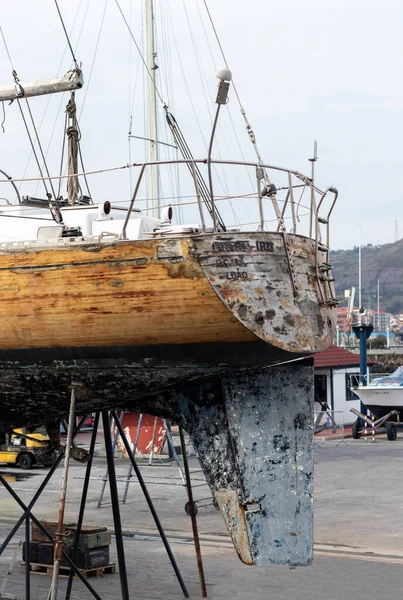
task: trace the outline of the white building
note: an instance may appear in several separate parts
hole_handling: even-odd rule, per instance
[[[378,312],[377,310],[373,310],[372,313],[374,332],[385,332],[391,328],[391,321],[392,317],[391,313],[385,312],[381,310]]]
[[[353,408],[360,410],[360,401],[356,395],[351,391],[350,387],[359,383],[359,367],[360,359],[359,355],[348,351],[338,346],[332,345],[325,351],[314,355],[315,401],[315,413],[324,410],[327,404],[328,409],[334,411],[334,419],[339,426],[344,422],[345,425],[351,424],[358,418],[349,410]]]

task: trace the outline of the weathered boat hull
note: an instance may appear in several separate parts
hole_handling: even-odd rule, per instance
[[[67,414],[70,379],[80,380],[84,387],[78,399],[78,412],[86,412],[97,408],[126,406],[179,382],[293,359],[322,350],[330,344],[333,333],[333,309],[319,305],[315,269],[315,249],[311,239],[291,235],[297,290],[294,296],[281,233],[258,233],[216,234],[185,238],[103,243],[67,241],[55,247],[16,244],[0,247],[0,316],[2,324],[0,342],[0,404],[2,408],[1,426],[29,425],[47,415],[52,419]],[[141,408],[148,412],[156,411],[145,399]]]
[[[65,241],[59,247],[11,246],[0,248],[0,316],[2,324],[0,343],[0,428],[4,430],[21,425],[53,424],[68,414],[71,382],[80,381],[76,403],[78,415],[111,408],[122,408],[162,416],[181,423],[192,435],[213,491],[241,560],[249,564],[309,564],[312,558],[312,449],[313,367],[296,364],[274,366],[325,349],[333,338],[334,310],[319,301],[314,241],[298,236],[289,236],[294,272],[292,280],[282,234],[257,232],[252,234],[215,234],[188,238],[106,243]],[[281,495],[287,489],[287,500]]]

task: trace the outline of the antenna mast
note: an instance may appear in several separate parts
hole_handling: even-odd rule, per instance
[[[154,29],[154,15],[153,0],[145,0],[146,8],[146,23],[147,45],[147,67],[150,75],[148,81],[149,126],[150,150],[150,161],[158,161],[158,145],[156,101],[155,70],[159,67],[155,64]],[[151,182],[152,204],[153,209],[152,214],[154,218],[159,218],[159,190],[158,169],[157,165],[151,165]]]
[[[315,194],[313,186],[314,180],[315,168],[315,164],[318,159],[317,152],[317,142],[315,139],[314,144],[314,149],[313,158],[309,159],[311,163],[311,177],[312,185],[311,189],[310,212],[311,217],[310,220],[310,236],[312,239],[313,229],[313,215],[316,211]]]

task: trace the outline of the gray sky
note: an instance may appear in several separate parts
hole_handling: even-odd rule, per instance
[[[403,5],[397,0],[386,0],[382,3],[360,0],[209,0],[209,5],[243,104],[255,131],[262,156],[266,162],[309,173],[313,139],[318,139],[317,183],[322,186],[335,185],[341,194],[332,221],[332,248],[358,246],[360,221],[362,244],[394,242],[396,218],[403,237],[402,203],[403,83]],[[128,163],[128,118],[133,113],[133,133],[144,136],[143,95],[144,73],[114,0],[109,0],[93,71],[89,77],[106,0],[59,0],[69,31],[77,18],[71,36],[88,85],[77,96],[79,111],[85,98],[81,122],[85,165],[88,170]],[[156,0],[156,16],[158,27],[158,75],[162,94],[178,119],[196,156],[203,157],[206,153],[199,126],[208,139],[216,89],[215,68],[223,65],[200,0]],[[71,62],[60,25],[53,0],[2,0],[1,23],[15,67],[22,80],[55,77],[62,58],[61,75],[70,68]],[[0,134],[0,167],[15,177],[23,175],[30,154],[17,106],[6,107],[6,134]],[[58,109],[65,104],[65,98],[54,96],[49,103],[41,130],[41,139],[46,148],[56,122],[56,127],[49,150],[49,163],[53,173],[58,171],[63,112]],[[127,197],[130,189],[128,172],[121,172],[93,182],[95,202],[112,196]],[[221,154],[236,158],[237,143],[228,114],[223,116],[217,140]],[[253,152],[233,93],[228,106],[245,156],[253,160]],[[131,21],[133,32],[140,44],[142,33],[142,0],[120,0],[122,8]],[[0,40],[0,84],[10,83],[10,64]],[[41,122],[47,99],[34,99],[31,103],[37,122]],[[142,142],[132,142],[132,161],[141,160],[144,149]],[[36,168],[31,160],[25,175],[37,176]],[[194,112],[184,82],[183,71],[192,100]],[[22,192],[35,195],[32,186]]]

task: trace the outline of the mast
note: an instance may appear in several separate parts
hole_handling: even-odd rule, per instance
[[[153,162],[158,160],[157,118],[156,103],[155,70],[159,67],[155,64],[154,31],[154,19],[153,0],[145,0],[146,8],[146,25],[147,47],[147,66],[149,75],[148,80],[148,95],[149,127],[150,149],[150,160]],[[158,169],[156,164],[151,167],[151,182],[152,204],[153,209],[152,214],[154,218],[159,218],[159,192]]]

